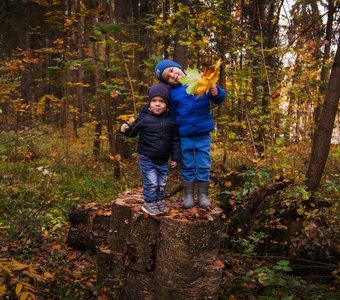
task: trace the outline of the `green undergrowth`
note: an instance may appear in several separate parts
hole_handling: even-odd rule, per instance
[[[50,299],[58,295],[56,299],[95,299],[96,290],[95,283],[95,257],[87,253],[81,253],[66,246],[65,242],[69,226],[68,213],[73,207],[79,204],[92,202],[101,203],[110,203],[121,191],[139,184],[135,179],[139,176],[124,176],[127,167],[122,161],[120,167],[123,175],[119,178],[115,177],[113,164],[104,150],[99,157],[93,157],[88,130],[78,130],[79,137],[75,138],[68,131],[60,132],[46,126],[17,132],[0,132],[0,139],[0,299],[24,298],[28,295],[42,299]],[[128,172],[137,172],[137,168],[131,165]]]
[[[103,140],[103,150],[99,157],[92,157],[92,145],[93,137],[88,129],[78,130],[78,138],[67,130],[59,131],[46,126],[19,132],[0,132],[0,139],[0,275],[8,271],[5,282],[0,278],[0,296],[6,295],[7,300],[26,292],[48,299],[55,297],[59,299],[96,299],[95,258],[88,253],[81,253],[67,247],[65,243],[68,227],[68,213],[73,206],[83,203],[110,203],[121,191],[142,185],[135,157],[131,160],[119,160],[121,177],[115,177],[114,165],[107,149],[107,141]],[[212,186],[212,197],[218,200],[225,211],[228,230],[224,233],[226,245],[221,248],[225,265],[220,299],[337,299],[334,284],[338,278],[337,270],[330,275],[327,283],[321,282],[313,283],[307,278],[293,273],[287,257],[272,249],[285,249],[285,244],[277,244],[268,238],[274,229],[282,237],[286,227],[285,219],[293,213],[306,220],[305,228],[315,229],[308,226],[314,218],[325,217],[329,223],[328,232],[319,226],[323,235],[313,236],[312,250],[323,248],[322,242],[327,241],[339,228],[337,195],[340,191],[338,166],[339,148],[332,149],[318,198],[333,204],[329,209],[310,209],[304,204],[309,195],[303,184],[304,169],[301,154],[297,157],[287,150],[280,152],[281,159],[276,168],[276,182],[286,182],[291,180],[295,183],[269,199],[253,225],[253,231],[245,236],[243,227],[244,221],[244,199],[251,193],[272,183],[272,170],[261,160],[255,161],[244,146],[227,144],[212,146],[213,169],[218,180]],[[171,180],[175,177],[178,182],[179,169],[170,171]],[[50,279],[40,283],[34,272]],[[309,236],[297,237],[303,242]],[[224,170],[220,169],[220,165],[224,165]]]
[[[339,258],[338,248],[340,227],[339,210],[340,187],[339,182],[339,146],[332,147],[323,176],[319,191],[315,193],[310,193],[305,185],[306,157],[305,149],[295,146],[291,149],[279,149],[280,159],[276,159],[275,170],[262,159],[255,160],[251,154],[251,149],[246,150],[245,145],[239,145],[240,152],[225,151],[224,147],[230,149],[236,146],[215,144],[212,148],[215,166],[215,195],[226,215],[227,227],[221,249],[225,265],[220,299],[276,299],[280,300],[299,299],[339,299],[340,295],[338,287],[340,270],[337,262]]]

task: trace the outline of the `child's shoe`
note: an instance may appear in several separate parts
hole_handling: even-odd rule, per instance
[[[185,209],[189,209],[193,207],[194,207],[194,181],[183,181],[183,189],[184,187],[183,194],[183,198],[182,207]]]
[[[161,212],[158,207],[158,203],[156,202],[144,202],[141,209],[145,212],[151,215],[157,215]]]
[[[163,213],[167,213],[168,212],[168,208],[166,207],[165,202],[164,200],[160,200],[157,202],[159,211]]]
[[[212,205],[208,198],[209,182],[198,182],[198,202],[200,207],[205,208],[212,206]]]

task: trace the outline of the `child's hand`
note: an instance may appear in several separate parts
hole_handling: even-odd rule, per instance
[[[218,94],[218,90],[216,85],[212,85],[210,89],[210,92],[212,96],[217,96]]]
[[[124,133],[129,130],[129,125],[125,123],[123,124],[122,125],[120,129],[120,131]]]
[[[177,167],[178,163],[175,161],[171,161],[170,164],[170,168],[172,169],[176,167]]]
[[[129,121],[126,122],[131,126],[135,121],[135,118],[133,117],[132,116],[129,120]]]

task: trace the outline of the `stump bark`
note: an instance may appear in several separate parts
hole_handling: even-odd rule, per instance
[[[97,279],[99,284],[114,287],[121,285],[118,298],[122,299],[217,299],[223,266],[222,262],[218,259],[218,255],[223,229],[223,214],[221,209],[215,206],[211,209],[200,209],[196,207],[189,210],[182,211],[180,201],[168,201],[169,213],[153,217],[141,212],[141,206],[143,202],[142,194],[140,190],[122,193],[112,204],[108,244],[107,248],[97,248]]]
[[[97,247],[104,243],[107,243],[110,221],[111,209],[111,205],[101,205],[94,203],[89,203],[87,204],[83,204],[73,208],[69,214],[70,227],[67,238],[67,244],[72,247],[78,250],[88,250],[95,251]]]

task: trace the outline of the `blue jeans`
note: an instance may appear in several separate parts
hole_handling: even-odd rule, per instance
[[[211,139],[210,134],[205,134],[205,135],[189,137],[181,137],[181,151],[182,155],[181,168],[181,174],[182,180],[187,181],[195,181],[193,180],[208,182],[210,177],[210,169],[211,165],[210,152]]]
[[[168,171],[168,162],[159,165],[152,162],[152,160],[148,157],[140,154],[139,159],[140,169],[142,174],[143,180],[143,194],[145,202],[153,202],[165,199],[164,198],[164,191],[167,179]]]

